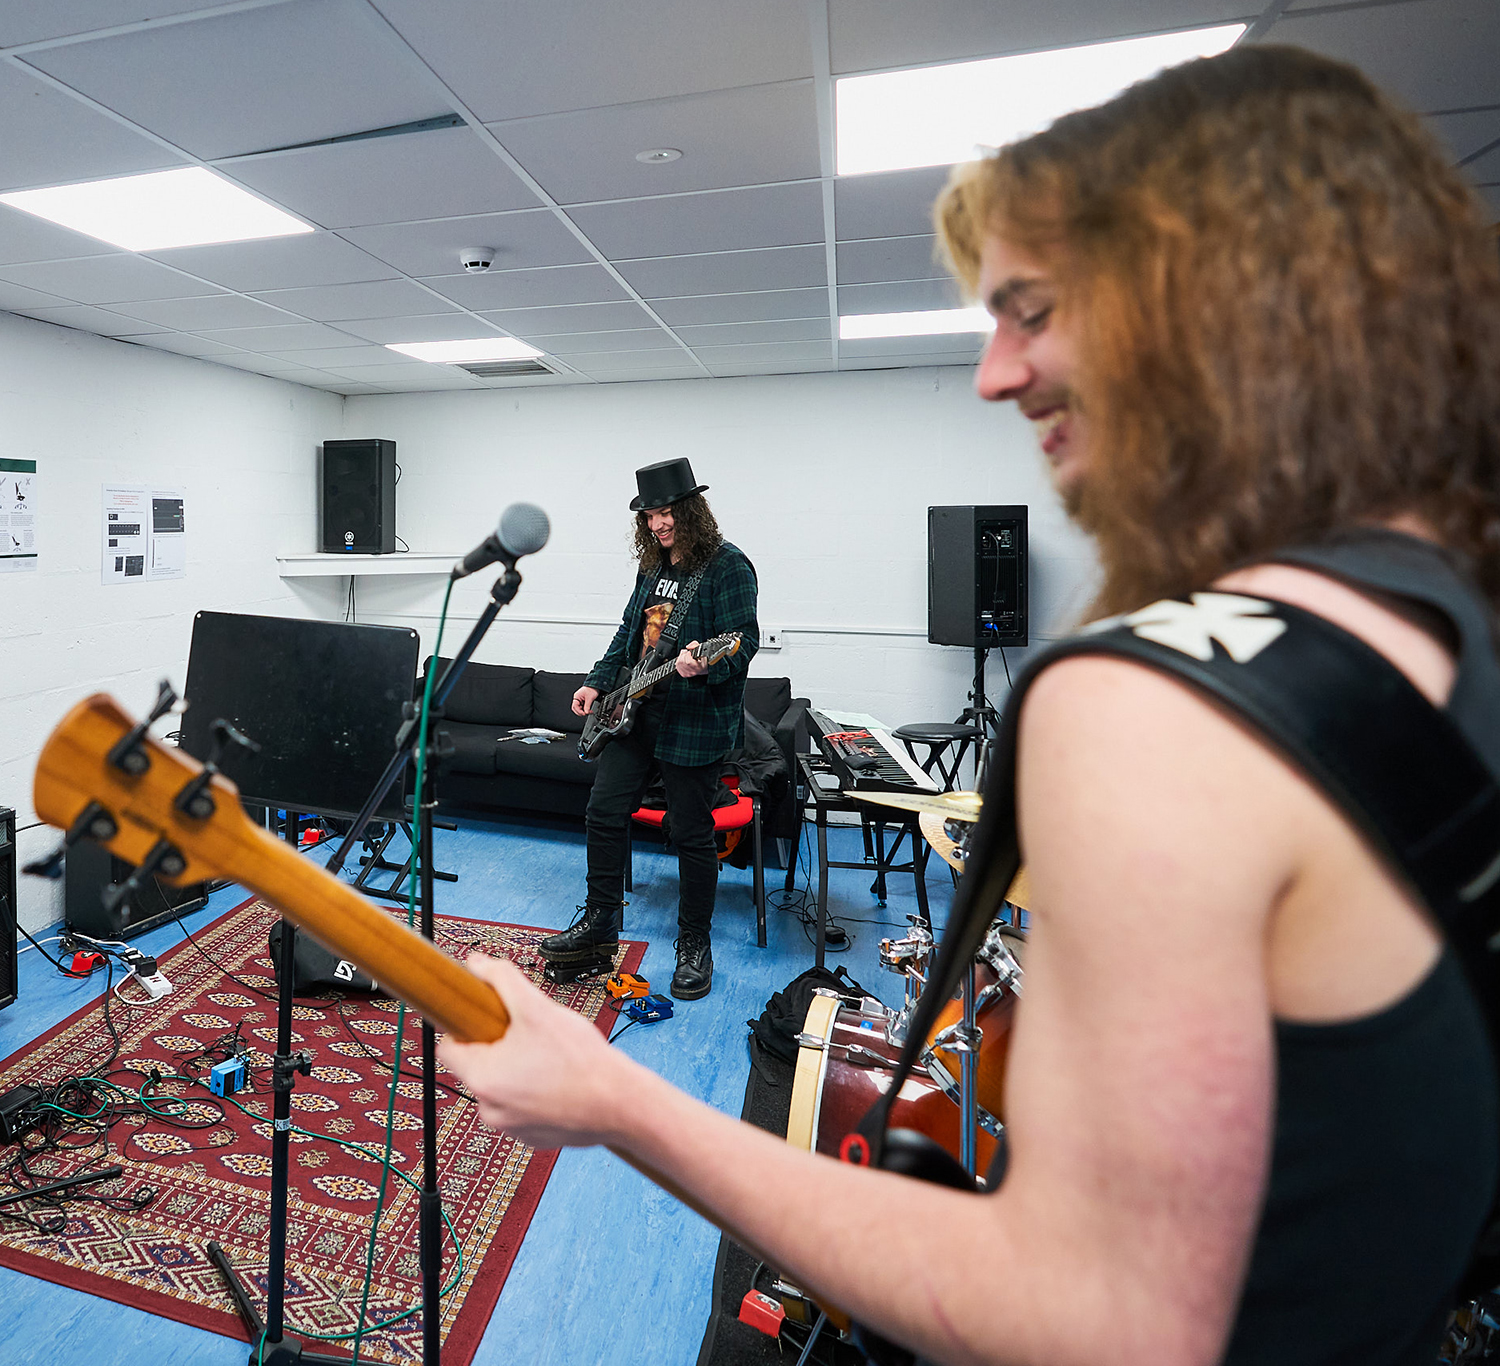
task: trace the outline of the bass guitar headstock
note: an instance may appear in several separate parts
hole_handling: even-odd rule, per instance
[[[111,697],[97,693],[72,707],[43,746],[35,771],[33,805],[41,819],[66,831],[68,845],[86,836],[146,873],[178,885],[219,876],[235,877],[253,827],[240,806],[238,789],[225,777],[151,735],[146,727],[167,708],[161,700],[148,722],[135,724]]]

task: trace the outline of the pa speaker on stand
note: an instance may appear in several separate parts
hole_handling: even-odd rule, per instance
[[[928,522],[929,573],[928,578],[929,642],[974,649],[975,673],[969,704],[956,723],[975,726],[996,736],[1000,719],[985,697],[985,666],[989,649],[1029,643],[1028,507],[1024,505],[930,506]]]
[[[387,439],[329,440],[322,445],[320,528],[320,550],[325,553],[389,554],[396,550],[395,515],[396,443]]]

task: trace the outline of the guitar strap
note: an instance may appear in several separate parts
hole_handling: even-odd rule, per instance
[[[690,576],[661,632],[655,652],[658,660],[664,660],[674,647],[688,607],[694,598],[702,578],[719,554],[717,548],[702,565]]]
[[[1126,616],[1103,621],[1038,656],[1018,680],[1006,704],[981,816],[943,938],[890,1087],[858,1126],[871,1165],[910,1170],[924,1162],[906,1154],[914,1135],[893,1139],[887,1128],[891,1104],[920,1058],[936,1020],[978,951],[1019,865],[1015,796],[1017,727],[1024,696],[1042,670],[1061,659],[1088,654],[1126,658],[1177,678],[1243,720],[1332,799],[1439,921],[1465,968],[1497,1042],[1500,1036],[1500,784],[1447,713],[1429,703],[1398,669],[1363,641],[1316,614],[1282,602],[1218,593],[1194,593],[1189,601],[1165,600]],[[971,1184],[955,1161],[947,1178],[951,1184]],[[846,1141],[851,1161],[864,1156]]]

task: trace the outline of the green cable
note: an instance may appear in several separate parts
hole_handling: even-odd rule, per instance
[[[386,1122],[386,1137],[378,1195],[367,1247],[365,1274],[353,1349],[352,1366],[358,1366],[365,1324],[373,1275],[373,1262],[380,1220],[382,1216],[391,1166],[394,1112],[399,1082],[406,1006],[402,1001],[398,1009]],[[421,841],[424,824],[429,818],[422,805],[429,717],[443,634],[454,580],[450,577],[444,597],[435,644],[427,671],[419,723],[415,776],[414,831],[415,844],[408,883],[408,927],[414,926]]]

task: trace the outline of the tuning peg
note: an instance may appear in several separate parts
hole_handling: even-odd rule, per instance
[[[217,809],[209,787],[214,776],[220,772],[225,751],[232,745],[254,754],[260,752],[261,745],[238,730],[223,718],[218,718],[211,725],[213,740],[209,756],[200,772],[185,785],[174,799],[175,808],[196,819],[207,819]]]
[[[163,679],[159,684],[158,696],[148,716],[131,729],[109,752],[107,759],[111,765],[134,777],[144,774],[150,766],[150,760],[141,742],[152,725],[177,704],[178,696],[168,680]]]
[[[41,877],[51,880],[59,880],[63,875],[65,858],[67,849],[66,844],[59,844],[52,852],[43,857],[24,864],[21,870],[24,874]]]
[[[49,854],[23,866],[22,871],[27,874],[54,880],[62,878],[66,851],[81,838],[88,837],[102,844],[113,838],[118,831],[118,825],[113,816],[98,802],[90,802],[70,826],[61,844]]]

